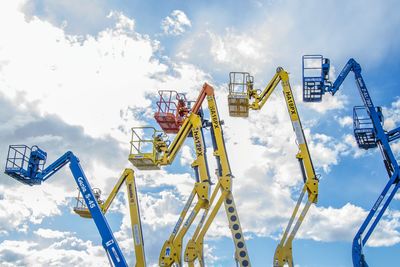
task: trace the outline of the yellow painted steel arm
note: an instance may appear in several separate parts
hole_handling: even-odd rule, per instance
[[[305,183],[292,215],[286,228],[279,244],[276,249],[273,262],[274,266],[283,266],[287,264],[290,266],[294,266],[292,252],[292,242],[312,203],[316,203],[318,198],[318,184],[319,182],[316,176],[314,168],[308,147],[295,102],[292,91],[290,86],[288,73],[281,68],[277,68],[277,72],[280,76],[284,94],[288,110],[296,136],[297,142],[300,150],[296,156],[299,161],[300,166]],[[308,198],[301,212],[296,221],[295,221],[298,211],[306,191],[308,195]],[[294,225],[292,229],[293,222]]]
[[[133,174],[133,170],[129,169],[125,169],[123,173],[119,179],[110,193],[108,197],[104,203],[101,207],[102,210],[105,214],[113,201],[118,193],[122,185],[125,181],[129,173],[132,172],[132,176]]]
[[[126,168],[123,175],[126,176],[125,182],[127,187],[127,191],[129,208],[131,221],[131,225],[132,233],[134,241],[134,248],[135,252],[136,262],[135,267],[145,267],[146,265],[144,245],[143,234],[142,229],[140,212],[135,180],[134,175],[134,170]]]
[[[276,267],[280,267],[286,264],[293,267],[292,246],[292,242],[312,203],[316,203],[318,196],[318,180],[316,176],[312,161],[295,102],[289,81],[289,75],[283,68],[278,67],[276,73],[262,92],[258,93],[258,91],[254,89],[251,81],[247,83],[247,94],[249,98],[249,109],[260,110],[264,105],[276,87],[281,82],[288,111],[296,137],[299,150],[296,156],[299,162],[304,182],[303,188],[293,212],[279,244],[277,247],[275,252],[273,265]],[[308,198],[299,215],[298,216],[299,210],[306,192],[307,192]]]
[[[202,89],[207,92],[207,100],[211,118],[211,134],[214,150],[214,156],[216,157],[218,169],[217,170],[218,182],[212,194],[209,205],[213,205],[210,213],[207,219],[205,217],[207,214],[202,218],[192,238],[189,242],[185,250],[185,261],[189,262],[189,266],[194,266],[194,261],[198,258],[200,266],[204,266],[204,261],[203,248],[204,238],[207,232],[223,203],[224,203],[226,213],[235,247],[235,257],[236,263],[240,266],[251,266],[242,230],[232,192],[232,175],[226,150],[219,116],[213,89],[210,85],[205,84]],[[217,198],[218,191],[222,194]]]
[[[183,143],[187,137],[193,126],[193,121],[195,116],[197,116],[200,110],[204,100],[207,96],[212,95],[214,91],[212,87],[205,83],[190,112],[190,115],[184,120],[182,125],[178,132],[173,141],[164,152],[165,152],[160,163],[158,164],[162,165],[167,165],[172,163],[177,153],[181,147]]]
[[[192,129],[194,120],[196,120],[198,116],[197,114],[191,113],[184,121],[182,125],[171,144],[163,152],[161,159],[158,163],[160,165],[170,165],[174,160],[176,156],[183,144]]]
[[[119,179],[105,202],[101,206],[102,213],[106,213],[119,191],[123,183],[125,182],[127,190],[128,201],[130,214],[132,234],[133,235],[135,255],[136,259],[135,267],[145,267],[146,265],[144,246],[143,235],[142,230],[140,213],[134,174],[134,172],[132,169],[126,168]],[[91,218],[90,212],[87,208],[83,209],[81,208],[79,209],[74,209],[75,212],[82,217],[87,218]]]
[[[182,211],[174,229],[168,240],[164,244],[161,250],[159,258],[159,265],[162,266],[182,265],[182,249],[183,239],[196,217],[201,210],[207,210],[209,206],[210,177],[208,171],[206,157],[206,153],[202,131],[202,122],[200,116],[191,113],[190,120],[195,150],[196,152],[196,158],[192,165],[195,171],[196,177],[196,183],[188,200]],[[186,219],[185,224],[183,222],[191,206],[196,195],[197,199],[197,202],[190,214]]]

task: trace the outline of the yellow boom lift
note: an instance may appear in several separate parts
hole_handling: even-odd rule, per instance
[[[194,188],[169,239],[165,243],[160,254],[159,262],[160,266],[170,266],[174,265],[182,266],[181,258],[183,238],[200,209],[204,209],[204,213],[196,230],[194,236],[189,242],[185,252],[185,260],[191,266],[198,255],[203,265],[203,244],[204,236],[223,202],[229,222],[230,227],[235,244],[235,253],[236,259],[240,266],[250,266],[248,255],[231,190],[231,174],[226,154],[221,126],[215,101],[213,88],[209,84],[204,84],[203,88],[189,113],[185,114],[182,104],[183,97],[175,92],[177,103],[175,107],[171,109],[170,97],[163,97],[164,92],[160,93],[160,100],[157,104],[160,110],[154,116],[165,132],[178,132],[174,140],[168,146],[163,132],[153,129],[153,135],[150,139],[141,138],[138,132],[145,128],[133,128],[132,149],[130,159],[135,166],[142,169],[159,169],[160,165],[171,164],[183,142],[191,130],[195,145],[196,153],[196,159],[192,165],[198,177]],[[205,153],[204,138],[202,133],[203,123],[200,117],[202,104],[206,96],[209,106],[212,124],[212,137],[214,148],[214,154],[217,159],[218,167],[218,183],[210,199],[208,193],[210,181]],[[196,194],[199,201],[182,227],[183,220]],[[205,220],[209,210],[216,199],[219,190],[221,195],[213,207],[209,219]],[[144,147],[150,143],[150,151],[144,151]]]
[[[136,267],[146,267],[144,246],[138,199],[135,181],[134,172],[132,169],[126,168],[119,179],[108,197],[104,203],[100,198],[101,196],[101,191],[98,189],[94,189],[93,191],[102,212],[105,214],[118,193],[124,182],[126,186],[130,213],[131,223],[132,232],[134,241],[134,247],[136,259]],[[91,218],[91,215],[82,197],[79,192],[77,199],[77,203],[73,211],[83,218]]]
[[[183,239],[197,215],[202,210],[208,209],[209,205],[210,177],[208,170],[206,154],[206,150],[203,133],[202,120],[198,112],[191,112],[184,106],[184,95],[179,94],[175,91],[166,91],[160,91],[160,101],[156,103],[160,109],[155,115],[156,119],[165,132],[177,134],[171,144],[163,131],[158,131],[152,127],[136,127],[132,128],[131,152],[129,158],[133,165],[142,170],[157,170],[162,166],[172,164],[173,161],[185,140],[190,134],[193,138],[196,154],[196,158],[192,164],[195,173],[196,181],[193,189],[168,240],[164,244],[160,253],[159,262],[159,266],[169,266],[176,265],[181,266],[182,262],[182,249]],[[193,203],[193,199],[197,196],[197,200],[190,214],[184,222],[186,216]],[[151,134],[149,139],[143,138],[140,135],[148,136],[149,130]],[[170,107],[176,104],[176,108]]]
[[[273,267],[280,267],[285,265],[294,266],[292,254],[292,242],[312,203],[316,203],[318,196],[318,182],[313,165],[297,109],[289,81],[289,75],[283,68],[278,67],[275,75],[263,91],[254,89],[254,81],[252,76],[246,72],[231,72],[230,77],[228,101],[230,116],[237,117],[248,117],[249,109],[260,110],[264,105],[280,81],[281,82],[285,99],[289,114],[296,137],[299,151],[295,157],[299,160],[302,176],[304,181],[304,185],[290,219],[279,244],[276,249],[274,256],[273,263]],[[308,198],[299,214],[299,210],[306,192],[308,193]]]
[[[211,196],[210,202],[210,206],[213,206],[208,217],[208,209],[205,213],[188,243],[185,250],[185,261],[188,262],[189,266],[193,266],[196,259],[198,260],[200,266],[204,266],[204,254],[203,252],[204,238],[207,232],[223,203],[228,220],[235,247],[235,259],[238,266],[246,267],[251,265],[242,230],[232,192],[232,175],[226,150],[221,123],[215,98],[214,90],[209,84],[205,83],[199,97],[201,99],[207,98],[208,108],[210,112],[211,121],[210,125],[211,135],[214,151],[214,155],[217,161],[217,168],[216,173],[218,178],[218,182]],[[217,198],[218,192],[220,192],[220,196]]]

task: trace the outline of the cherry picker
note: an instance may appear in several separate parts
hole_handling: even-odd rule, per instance
[[[204,251],[203,253],[204,238],[208,230],[215,218],[223,203],[229,224],[230,229],[235,248],[235,260],[237,265],[242,267],[251,266],[250,260],[244,238],[232,191],[232,181],[233,175],[230,166],[224,140],[222,125],[219,115],[214,93],[214,89],[209,85],[205,83],[194,106],[191,112],[197,112],[196,110],[206,98],[211,119],[210,122],[205,122],[205,126],[210,128],[212,144],[217,165],[216,173],[218,178],[217,184],[211,196],[210,202],[213,206],[209,215],[207,211],[201,219],[192,237],[187,244],[185,251],[185,261],[188,262],[189,266],[193,266],[196,259],[198,260],[200,266],[204,266]],[[218,191],[220,194],[217,199]]]
[[[101,211],[105,214],[108,210],[123,184],[125,183],[127,191],[128,201],[130,214],[132,234],[133,235],[135,256],[136,258],[136,267],[145,267],[146,265],[143,236],[139,206],[135,180],[134,172],[131,168],[126,168],[115,185],[105,202],[101,201],[100,198],[101,190],[94,188],[93,190]],[[83,218],[92,218],[90,211],[87,207],[82,196],[79,192],[76,205],[73,211]]]
[[[164,244],[159,261],[160,266],[182,265],[181,261],[182,239],[198,213],[196,209],[197,205],[202,205],[204,213],[195,231],[185,250],[184,258],[192,267],[196,258],[200,261],[201,266],[204,266],[203,253],[203,247],[204,237],[222,204],[224,204],[235,246],[235,256],[237,263],[241,266],[250,266],[250,263],[236,208],[231,190],[231,180],[232,176],[226,154],[222,131],[215,101],[213,88],[205,83],[189,114],[185,114],[181,125],[173,126],[178,132],[173,142],[168,145],[163,131],[157,131],[153,128],[146,127],[153,132],[150,138],[141,138],[138,132],[144,129],[134,127],[130,159],[135,166],[142,169],[157,169],[162,165],[171,164],[178,150],[191,130],[195,145],[196,159],[193,165],[196,176],[195,188],[192,192],[168,241]],[[208,193],[210,181],[205,153],[204,138],[202,132],[203,124],[207,124],[201,117],[201,108],[203,101],[207,98],[212,120],[208,125],[211,129],[215,156],[217,160],[218,170],[217,169],[218,183],[210,198]],[[183,220],[192,202],[196,192],[196,187],[202,190],[201,194],[197,193],[198,199],[202,201],[197,204],[185,223],[181,228]],[[156,118],[162,128],[167,123],[177,121],[166,113],[162,121]],[[150,144],[150,149],[145,151],[146,144]],[[217,200],[217,194],[221,190],[221,195]],[[176,113],[175,116],[181,116],[182,113]],[[206,218],[211,208],[211,214]],[[194,118],[199,118],[197,123]],[[171,129],[171,123],[167,126]],[[204,185],[200,188],[196,185]],[[196,131],[201,133],[196,135]],[[166,102],[167,106],[171,104]],[[176,111],[182,110],[182,107]]]
[[[110,262],[113,266],[120,267],[127,267],[127,264],[120,248],[100,208],[95,195],[82,169],[78,159],[73,153],[69,151],[45,168],[47,153],[36,146],[29,147],[25,145],[10,145],[6,163],[5,173],[18,181],[28,185],[39,185],[48,179],[56,173],[63,167],[69,163],[70,169],[91,215],[101,236],[103,246]]]
[[[369,149],[379,147],[383,158],[383,162],[387,172],[389,180],[371,209],[368,215],[353,239],[352,252],[353,265],[356,267],[368,267],[363,251],[363,248],[371,235],[400,186],[399,179],[399,166],[391,148],[390,143],[400,138],[400,127],[390,130],[385,130],[383,126],[384,120],[381,107],[375,107],[373,103],[361,73],[361,66],[353,58],[349,59],[337,78],[333,83],[329,78],[330,60],[320,55],[304,55],[302,59],[303,69],[303,100],[306,102],[320,102],[324,93],[329,93],[333,95],[337,92],[349,73],[353,72],[357,87],[364,105],[353,107],[353,132],[358,145],[362,149],[368,150]]]
[[[273,262],[273,267],[280,267],[285,265],[294,266],[292,252],[292,242],[304,219],[312,203],[317,203],[318,195],[318,185],[319,181],[316,175],[299,116],[289,81],[289,75],[282,67],[278,67],[275,74],[263,91],[254,89],[254,78],[248,72],[231,72],[230,75],[228,102],[230,116],[237,117],[248,117],[249,113],[249,109],[256,110],[260,110],[266,102],[279,83],[281,83],[288,111],[296,137],[297,143],[299,150],[296,156],[299,162],[300,168],[304,183],[302,190],[287,226],[284,232],[280,242],[275,251]],[[308,198],[299,214],[299,210],[306,192],[307,192]]]
[[[173,133],[178,131],[172,143],[168,141],[168,137],[163,131],[159,131],[152,127],[136,127],[132,128],[132,133],[131,150],[129,158],[133,165],[142,170],[156,170],[163,166],[168,165],[172,163],[185,140],[190,134],[193,138],[196,155],[196,159],[191,165],[195,173],[195,184],[190,195],[169,238],[164,244],[160,253],[159,262],[160,266],[182,265],[182,253],[183,239],[199,212],[209,208],[210,176],[208,170],[201,116],[196,113],[184,114],[178,112],[185,109],[183,105],[180,110],[170,108],[170,106],[176,104],[175,100],[179,101],[181,104],[184,96],[180,97],[176,91],[160,91],[160,101],[157,103],[160,109],[155,116],[160,125],[165,131]],[[196,196],[197,200],[189,216],[187,214],[193,203]],[[176,95],[176,97],[168,97],[166,102],[164,96],[167,95]],[[140,135],[144,133],[145,139]],[[181,115],[181,119],[175,119]]]

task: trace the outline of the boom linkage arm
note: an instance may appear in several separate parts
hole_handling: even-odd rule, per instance
[[[396,127],[398,128],[392,130],[387,133],[388,141],[391,142],[396,140],[400,138],[400,127]]]
[[[350,72],[353,71],[354,73],[358,72],[359,74],[361,71],[361,66],[352,58],[348,60],[348,61],[344,67],[341,71],[339,75],[332,85],[327,85],[327,91],[328,91],[333,95],[337,92],[344,81]]]
[[[183,123],[171,144],[167,147],[163,147],[160,149],[164,151],[164,153],[161,160],[159,164],[162,165],[168,165],[172,163],[180,149],[182,145],[192,129],[193,125],[191,122],[193,121],[193,116],[201,116],[200,111],[201,113],[201,107],[204,100],[207,94],[210,89],[206,86],[203,86],[202,90],[194,103],[189,115],[184,119]]]
[[[187,244],[185,251],[185,260],[190,266],[194,266],[194,261],[198,258],[200,266],[204,266],[204,255],[203,250],[204,238],[207,232],[223,203],[224,203],[226,213],[235,247],[235,258],[237,265],[244,267],[251,266],[245,242],[232,192],[232,175],[226,150],[221,124],[215,99],[214,90],[211,86],[205,83],[201,95],[206,96],[211,118],[211,134],[214,151],[214,155],[217,161],[217,170],[218,182],[212,194],[210,201],[211,211],[208,216],[209,209],[206,211],[196,229],[194,234]],[[218,199],[217,195],[220,190],[221,194]]]
[[[255,110],[260,110],[264,105],[281,80],[281,76],[279,75],[280,71],[282,68],[278,67],[276,73],[271,80],[260,94],[257,94],[257,90],[253,89],[249,89],[249,95],[250,99],[254,97],[254,102],[250,104],[249,108]]]
[[[55,174],[56,173],[69,162],[71,157],[75,157],[72,152],[68,151],[47,167],[41,172],[37,174],[37,177],[43,181],[45,181]]]

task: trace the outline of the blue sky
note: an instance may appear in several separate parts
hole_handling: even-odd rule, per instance
[[[398,1],[386,1],[269,1],[93,1],[18,1],[0,2],[0,152],[0,161],[4,163],[8,144],[38,145],[47,151],[51,161],[69,149],[77,154],[92,185],[100,188],[107,194],[125,167],[131,167],[127,160],[131,126],[155,124],[152,117],[158,89],[170,89],[185,92],[193,100],[204,82],[210,82],[215,88],[221,118],[225,121],[224,130],[234,178],[234,192],[242,226],[248,239],[248,247],[253,266],[271,266],[273,254],[283,228],[286,224],[299,193],[302,182],[295,156],[296,152],[295,139],[279,87],[261,112],[253,112],[248,119],[229,118],[226,100],[228,76],[229,71],[250,71],[255,77],[256,86],[261,88],[270,80],[279,65],[288,71],[317,172],[321,175],[319,201],[310,211],[294,244],[294,259],[297,266],[351,266],[351,240],[388,179],[380,155],[375,149],[367,152],[358,149],[352,136],[352,106],[362,104],[351,74],[335,97],[326,96],[321,104],[306,104],[301,102],[301,55],[317,53],[330,58],[335,75],[351,56],[362,65],[365,81],[375,104],[384,107],[385,127],[389,130],[400,124],[400,83],[397,77],[400,71]],[[0,192],[0,266],[106,266],[106,257],[100,245],[100,239],[92,221],[82,219],[71,213],[77,191],[71,175],[66,170],[39,187],[25,187],[1,173]],[[157,262],[159,250],[171,231],[193,184],[193,175],[190,165],[193,158],[192,142],[188,140],[173,164],[158,171],[136,171],[148,264],[153,267]],[[397,196],[364,251],[370,266],[389,266],[396,262],[400,244],[400,209]],[[234,266],[232,244],[225,217],[221,212],[206,237],[207,266]],[[124,193],[119,195],[107,217],[130,265],[135,263],[127,207]],[[206,131],[211,174],[215,168],[209,135]],[[393,144],[394,153],[399,157],[400,147],[399,142]]]

